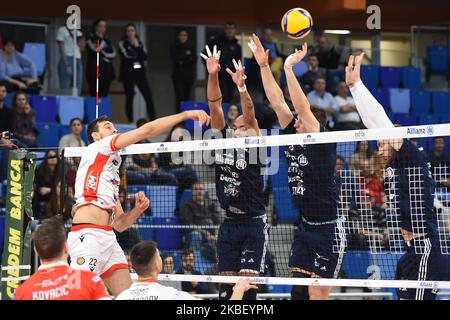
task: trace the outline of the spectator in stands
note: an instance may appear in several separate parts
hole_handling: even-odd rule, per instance
[[[216,45],[218,51],[221,50],[220,61],[221,69],[219,73],[219,82],[222,95],[222,99],[223,103],[231,103],[236,92],[236,86],[231,77],[227,74],[226,69],[229,68],[233,71],[235,69],[231,60],[235,59],[236,61],[241,60],[242,49],[236,37],[237,30],[236,25],[232,22],[228,22],[225,26],[224,33],[211,37],[207,43],[207,46],[212,49]]]
[[[166,254],[161,254],[162,264],[162,273],[165,274],[175,274],[174,265],[174,259],[172,255]],[[160,281],[160,284],[164,286],[172,287],[178,290],[181,290],[182,286],[180,281]]]
[[[136,85],[145,100],[148,117],[151,121],[155,119],[155,113],[152,95],[148,81],[145,63],[148,57],[147,52],[142,42],[137,34],[135,25],[129,22],[125,27],[125,32],[119,43],[119,50],[121,61],[119,76],[119,81],[121,81],[125,90],[126,100],[125,108],[129,123],[133,123],[133,103],[135,92]]]
[[[361,163],[365,160],[371,160],[371,154],[368,141],[358,141],[356,145],[355,152],[351,155],[349,163],[349,169],[352,170],[360,170],[361,168]]]
[[[307,94],[313,90],[313,87],[315,82],[317,78],[325,78],[326,76],[326,69],[320,68],[319,67],[319,63],[318,56],[315,54],[310,54],[307,61],[308,67],[308,71],[301,76],[299,80],[299,81],[304,92]]]
[[[432,152],[429,154],[429,158],[431,165],[432,173],[437,181],[441,187],[450,187],[450,159],[449,155],[445,154],[445,141],[444,137],[434,137],[434,144]]]
[[[184,225],[199,226],[203,226],[207,225],[216,226],[222,222],[221,216],[217,208],[216,204],[205,200],[205,188],[203,183],[197,182],[192,185],[192,198],[185,203],[181,209],[180,214],[181,223]],[[185,248],[192,250],[200,250],[204,256],[210,260],[215,261],[217,255],[216,251],[217,229],[188,229],[185,235]]]
[[[73,203],[74,189],[72,185],[66,184],[64,190],[64,205],[61,209],[61,181],[58,177],[54,186],[52,189],[51,198],[49,202],[45,203],[44,208],[44,214],[43,218],[48,218],[57,215],[61,215],[64,221],[70,220],[71,216],[71,211]]]
[[[4,51],[0,51],[0,82],[6,86],[9,91],[23,90],[30,93],[39,93],[38,75],[34,64],[30,59],[21,53],[16,51],[16,45],[14,40],[10,39],[5,39],[4,46]]]
[[[79,44],[79,39],[83,36],[82,31],[76,30],[76,41],[74,41],[74,31],[68,29],[68,27],[64,25],[59,27],[56,38],[60,54],[60,60],[58,64],[58,72],[60,87],[62,89],[67,89],[73,87],[74,60],[75,58],[76,74],[76,81],[77,95],[81,94],[83,74],[81,50]]]
[[[35,126],[35,116],[33,111],[28,101],[27,95],[22,91],[17,91],[13,97],[13,103],[12,107],[13,115],[12,128],[12,132],[15,138],[19,140],[25,147],[31,148],[35,148],[40,146],[37,140],[38,132]]]
[[[336,122],[334,130],[357,130],[363,128],[359,114],[357,111],[353,98],[348,95],[349,90],[345,82],[340,82],[337,88],[338,95],[335,98],[339,108],[336,114]]]
[[[173,71],[172,76],[176,97],[177,110],[179,110],[181,101],[190,101],[192,87],[194,82],[194,70],[196,58],[195,51],[192,45],[188,43],[189,35],[187,29],[182,29],[178,31],[176,41],[170,46],[170,51],[173,67]]]
[[[318,107],[322,109],[327,113],[328,121],[327,125],[330,129],[334,127],[334,123],[333,118],[335,114],[338,109],[337,103],[333,96],[328,92],[326,92],[326,80],[320,77],[315,79],[314,86],[314,90],[310,92],[307,96],[309,103]]]
[[[277,83],[280,83],[280,81],[283,69],[283,58],[276,44],[273,40],[272,35],[272,30],[269,28],[265,28],[263,32],[263,36],[261,42],[264,48],[269,50],[269,64],[272,72]]]
[[[367,159],[363,159],[360,164],[360,187],[363,191],[363,195],[370,197],[370,201],[373,207],[377,207],[381,209],[386,209],[386,198],[385,198],[383,182],[381,177],[376,175],[371,168],[370,161]]]
[[[113,61],[116,55],[116,52],[112,43],[105,35],[106,33],[106,20],[98,17],[93,24],[92,33],[87,41],[87,53],[86,78],[88,83],[90,96],[96,96],[96,56],[97,40],[100,44],[100,54],[99,65],[100,69],[99,90],[99,96],[104,97],[108,96],[111,84],[115,77],[115,72],[113,64]]]
[[[7,94],[7,88],[4,84],[0,83],[0,132],[11,131],[12,127],[12,120],[13,116],[12,111],[5,103],[5,101]]]
[[[148,153],[144,153],[142,154],[138,154],[127,157],[125,161],[126,178],[128,184],[147,184],[170,185],[177,185],[177,180],[175,176],[169,172],[167,172],[163,169],[159,168],[159,166],[155,155]]]
[[[59,146],[60,148],[71,147],[83,147],[85,146],[85,142],[81,139],[81,134],[83,130],[83,124],[80,118],[74,118],[70,120],[70,125],[71,133],[63,136],[60,140],[59,142]]]
[[[344,71],[348,59],[349,53],[349,47],[331,44],[326,36],[321,36],[318,41],[318,45],[316,49],[316,53],[318,57],[319,61],[319,67],[327,69],[337,69],[340,71]]]
[[[230,105],[230,106],[227,113],[227,119],[226,121],[228,126],[231,127],[238,116],[240,115],[238,107],[235,105]]]
[[[192,275],[200,275],[203,274],[195,269],[195,258],[194,251],[190,250],[187,250],[182,252],[182,265],[181,270],[178,271],[177,274]],[[182,291],[188,292],[192,294],[203,294],[208,293],[208,286],[204,283],[200,282],[182,282]]]
[[[33,201],[33,208],[36,216],[40,218],[49,216],[50,212],[46,211],[50,206],[50,201],[52,196],[55,192],[55,181],[57,180],[59,172],[59,159],[57,151],[50,149],[45,154],[45,160],[37,167],[35,177],[35,187]]]

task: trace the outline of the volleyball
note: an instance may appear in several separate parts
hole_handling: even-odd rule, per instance
[[[302,8],[295,8],[286,12],[283,17],[281,21],[281,26],[282,30],[289,38],[294,39],[300,39],[308,35],[312,29],[313,23],[312,17],[308,11]]]

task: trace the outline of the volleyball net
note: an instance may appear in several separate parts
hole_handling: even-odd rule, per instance
[[[311,285],[328,285],[343,287],[450,289],[448,260],[450,240],[450,168],[436,160],[429,167],[427,155],[434,149],[449,151],[450,141],[450,124],[439,125],[305,134],[282,134],[282,130],[273,130],[256,137],[230,138],[206,131],[195,139],[190,133],[181,131],[168,142],[134,144],[122,151],[120,198],[125,210],[132,209],[135,192],[143,191],[150,200],[150,206],[133,227],[116,236],[126,253],[140,240],[156,240],[165,262],[161,279],[169,281],[234,282],[235,277],[218,277],[218,253],[221,249],[219,226],[229,221],[231,215],[237,219],[245,212],[251,212],[255,216],[265,214],[269,228],[262,230],[243,227],[235,234],[229,234],[226,240],[244,255],[251,246],[247,243],[262,236],[265,242],[263,268],[255,281],[268,286]],[[291,278],[290,267],[298,263],[304,268],[335,268],[336,273],[329,277],[305,279]],[[78,164],[84,148],[66,148],[64,153],[66,177],[72,175]],[[396,266],[405,253],[418,263],[410,262],[418,278],[403,276]],[[379,154],[377,144],[392,146],[399,143],[399,151]],[[184,268],[197,270],[201,275],[174,275]],[[330,250],[335,263],[321,266],[319,259],[330,259],[326,250]],[[340,221],[340,227],[322,228],[331,218]],[[70,181],[66,181],[66,194],[69,198],[73,188]],[[300,223],[308,232],[295,236]],[[245,262],[245,257],[241,256],[232,265]],[[219,254],[219,258],[231,260],[237,257],[224,257]],[[297,256],[296,262],[290,261],[292,254]],[[295,241],[300,249],[291,247]],[[325,250],[325,257],[321,257],[321,250]]]

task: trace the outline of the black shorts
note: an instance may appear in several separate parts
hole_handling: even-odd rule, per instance
[[[337,278],[341,268],[346,246],[346,232],[343,221],[337,221],[333,223],[321,225],[311,225],[304,222],[300,223],[294,237],[294,241],[292,245],[289,261],[289,267],[295,267],[317,275],[323,278]]]
[[[266,222],[266,217],[262,218],[227,218],[220,226],[217,243],[218,265],[218,272],[246,272],[251,271],[263,274],[265,266],[265,258],[267,250],[269,225]]]
[[[399,260],[397,264],[396,275],[397,280],[439,281],[446,281],[448,278],[448,264],[447,257],[441,253],[441,248],[438,235],[434,235],[418,240],[411,241],[409,248],[406,244],[406,252]],[[429,289],[421,288],[416,289],[412,288],[398,288],[397,291],[399,299],[416,300],[432,300],[436,299],[438,289],[434,288]]]

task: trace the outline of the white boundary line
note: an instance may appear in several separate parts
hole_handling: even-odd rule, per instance
[[[193,151],[200,151],[226,149],[266,147],[305,144],[312,144],[363,141],[402,138],[425,138],[450,135],[450,124],[441,124],[437,125],[430,125],[376,129],[356,130],[333,132],[334,131],[306,134],[275,135],[243,138],[213,139],[205,140],[194,140],[188,141],[135,144],[121,150],[119,154],[136,154]],[[65,149],[65,157],[81,157],[86,147],[70,147]]]
[[[206,275],[161,274],[157,277],[159,281],[180,281],[218,283],[235,283],[241,279],[249,279],[257,284],[276,285],[292,285],[345,287],[357,287],[380,288],[413,288],[436,289],[450,289],[450,281],[423,281],[401,280],[382,280],[360,279],[336,279],[314,278],[297,278],[275,277],[252,277],[224,276]]]

